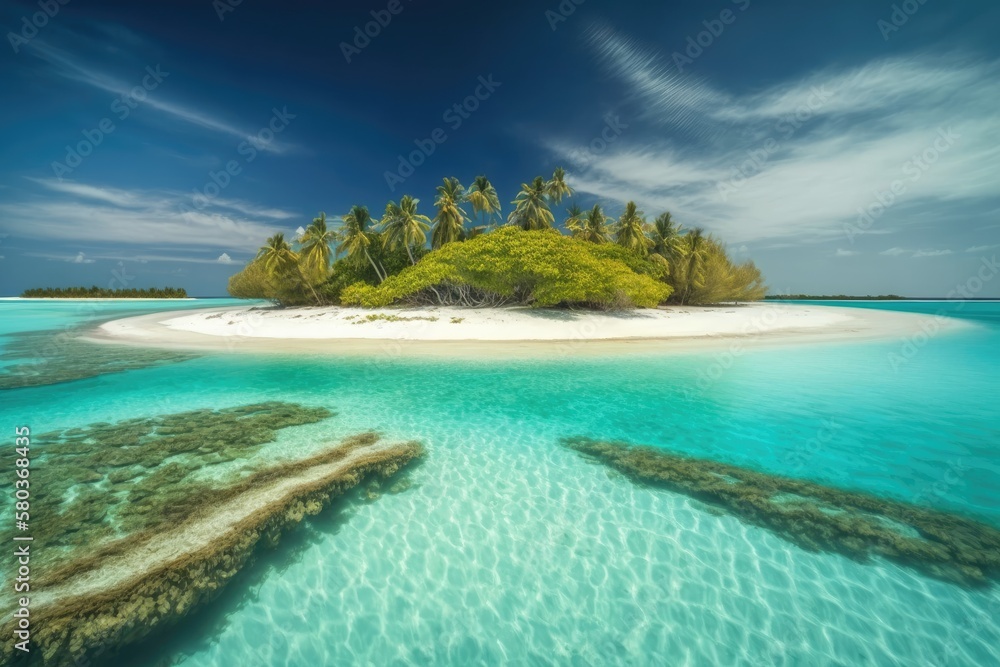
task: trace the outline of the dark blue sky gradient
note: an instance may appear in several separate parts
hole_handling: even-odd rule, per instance
[[[434,187],[447,175],[467,183],[483,172],[495,183],[506,211],[520,184],[564,164],[582,206],[600,202],[615,216],[634,197],[651,217],[668,208],[687,226],[701,225],[728,241],[735,255],[757,260],[775,292],[946,294],[976,272],[1000,244],[1000,193],[986,181],[1000,154],[986,148],[1000,134],[995,113],[1000,10],[994,2],[927,0],[886,40],[878,21],[891,19],[894,3],[866,0],[821,3],[794,1],[641,2],[586,0],[552,30],[560,2],[466,2],[398,0],[401,10],[348,64],[340,48],[389,1],[339,3],[243,1],[220,19],[212,2],[94,2],[71,0],[26,43],[10,44],[40,6],[25,2],[0,2],[3,145],[0,168],[0,295],[14,295],[28,287],[110,283],[113,271],[126,267],[132,287],[179,285],[195,295],[222,295],[225,283],[269,233],[303,226],[320,210],[334,217],[361,203],[378,216],[388,200],[409,193],[420,198],[422,212],[433,216]],[[729,201],[716,198],[716,184],[766,139],[791,98],[825,78],[839,82],[837,105],[812,116]],[[961,138],[861,235],[844,230],[858,223],[853,211],[886,189],[907,157],[932,145],[936,130],[958,122]],[[448,136],[394,193],[384,177],[438,127]],[[675,58],[726,9],[735,18],[679,73]],[[120,98],[158,66],[167,75],[123,119]],[[446,111],[475,93],[483,77],[500,83],[458,127]],[[271,123],[275,108],[292,116],[268,146],[249,149],[246,139]],[[605,150],[585,155],[610,115],[627,126]],[[89,136],[101,141],[71,172],[54,165]],[[233,162],[228,184],[199,209],[197,197]],[[920,86],[937,76],[969,98],[930,94]],[[977,295],[1000,296],[999,276]],[[859,185],[849,177],[867,168],[873,176]],[[840,137],[869,151],[834,147]],[[104,118],[115,126],[110,134],[99,131]],[[795,207],[811,211],[797,225]],[[803,179],[782,178],[783,168]]]

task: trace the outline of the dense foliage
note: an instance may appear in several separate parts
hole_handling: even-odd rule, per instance
[[[696,304],[761,300],[767,294],[762,275],[753,262],[734,263],[720,241],[699,229],[685,230],[666,211],[650,222],[632,201],[617,220],[606,215],[599,204],[586,212],[570,200],[562,225],[570,234],[560,231],[553,208],[574,194],[561,167],[547,180],[539,176],[522,186],[502,227],[502,208],[495,188],[485,176],[478,176],[468,190],[455,178],[445,178],[437,190],[434,219],[418,212],[419,200],[407,195],[386,205],[382,219],[374,219],[366,206],[353,206],[332,229],[323,212],[292,242],[275,233],[261,248],[255,260],[230,279],[229,293],[236,298],[266,298],[284,305],[345,303],[376,307],[400,302],[475,305],[531,304],[537,306],[569,305],[602,308],[654,307],[665,302]]]
[[[333,264],[330,275],[320,288],[321,295],[330,303],[341,303],[341,296],[344,290],[350,286],[359,283],[374,285],[381,281],[370,263],[356,263],[347,258],[341,258]],[[388,276],[394,276],[413,264],[418,262],[431,251],[422,246],[413,248],[408,252],[400,247],[390,251],[387,246],[375,246],[372,255],[373,260]],[[413,262],[408,258],[411,253],[413,257]]]
[[[26,290],[21,294],[22,298],[165,298],[169,299],[176,298],[187,298],[186,291],[182,288],[167,287],[163,288],[125,289],[111,289],[93,286],[89,287],[49,288],[35,288]]]
[[[727,254],[723,245],[712,237],[704,237],[702,255],[699,259],[692,250],[677,264],[670,280],[678,294],[678,302],[686,304],[702,304],[726,302],[756,301],[764,298],[767,289],[762,275],[752,261],[736,264]],[[685,261],[696,258],[697,262]]]
[[[228,283],[228,292],[232,297],[246,299],[266,299],[276,301],[281,301],[276,284],[277,280],[273,278],[264,265],[259,259],[250,262],[238,273],[230,277]]]
[[[505,227],[466,242],[448,244],[378,285],[359,283],[344,290],[341,300],[346,304],[377,307],[399,302],[468,305],[528,304],[537,306],[580,305],[604,308],[621,307],[654,307],[671,295],[670,287],[650,276],[656,269],[650,266],[645,274],[637,273],[624,262],[612,258],[591,244],[564,236],[553,230],[524,231],[516,227]]]

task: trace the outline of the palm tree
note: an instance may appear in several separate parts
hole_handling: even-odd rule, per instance
[[[609,233],[607,223],[609,219],[603,212],[599,204],[597,204],[587,213],[585,218],[581,217],[580,219],[574,226],[570,227],[574,237],[593,243],[606,243],[609,239]],[[572,212],[573,208],[569,210]]]
[[[563,197],[569,196],[573,194],[573,190],[565,183],[565,170],[561,167],[557,167],[554,172],[552,179],[546,185],[546,195],[557,205],[561,203]]]
[[[670,213],[666,212],[657,217],[650,232],[652,244],[650,252],[666,260],[669,267],[674,267],[684,257],[686,245],[684,239],[680,234],[682,227],[674,222]]]
[[[401,246],[405,247],[412,264],[416,264],[412,251],[413,246],[423,246],[426,242],[426,233],[430,227],[431,221],[428,217],[417,213],[417,207],[419,200],[405,194],[398,205],[392,201],[387,204],[385,213],[381,221],[384,237],[384,244],[390,249],[396,249]]]
[[[284,233],[277,233],[267,240],[266,244],[259,249],[256,260],[262,262],[264,268],[269,276],[279,278],[294,270],[301,282],[307,286],[318,304],[321,301],[312,284],[303,274],[299,255],[294,252],[284,237]]]
[[[372,221],[367,207],[354,205],[342,219],[343,224],[337,234],[338,241],[337,252],[346,255],[349,261],[360,264],[363,257],[368,260],[381,282],[386,278],[367,250],[372,243],[374,235],[369,229]]]
[[[647,225],[642,212],[637,210],[635,202],[629,200],[622,215],[618,220],[615,227],[615,241],[620,245],[629,249],[643,257],[647,256],[649,252],[650,241],[646,236]]]
[[[484,219],[483,229],[502,212],[497,191],[484,174],[476,177],[466,194],[466,200],[471,203],[474,215],[483,215]]]
[[[285,239],[283,233],[278,233],[267,239],[265,246],[260,247],[255,260],[260,261],[269,275],[276,276],[298,262],[298,256],[292,249]]]
[[[434,220],[434,227],[432,233],[432,247],[436,249],[448,243],[462,240],[465,235],[465,223],[467,219],[467,215],[460,205],[465,198],[464,189],[457,178],[444,178],[443,184],[437,187],[437,198],[434,203],[438,210]]]
[[[696,227],[684,237],[686,247],[685,249],[686,255],[684,265],[684,284],[680,303],[684,304],[688,302],[694,289],[699,289],[705,285],[705,266],[708,255],[707,242],[702,229]]]
[[[530,185],[525,183],[521,185],[521,189],[513,203],[515,208],[508,217],[508,224],[514,224],[526,230],[546,229],[552,227],[554,218],[547,201],[547,183],[538,175]]]
[[[567,217],[564,222],[564,226],[569,230],[575,234],[575,230],[582,228],[583,224],[584,214],[579,205],[574,202],[567,210]]]
[[[331,246],[337,241],[337,235],[335,230],[328,228],[325,213],[320,211],[319,217],[315,218],[302,235],[300,252],[302,262],[312,274],[322,280],[326,278],[332,252]]]

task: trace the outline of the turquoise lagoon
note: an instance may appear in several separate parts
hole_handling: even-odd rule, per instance
[[[766,531],[710,511],[687,497],[637,485],[559,446],[560,437],[578,435],[635,442],[951,510],[1000,526],[1000,303],[832,303],[943,314],[970,322],[966,330],[863,343],[812,344],[713,351],[519,361],[496,356],[485,361],[213,354],[178,363],[47,386],[1,391],[0,424],[29,424],[35,432],[150,415],[274,400],[326,406],[339,414],[327,422],[285,430],[266,455],[300,455],[339,435],[375,428],[393,439],[420,439],[427,448],[426,460],[410,472],[411,489],[364,503],[359,493],[304,525],[234,582],[219,600],[141,647],[127,664],[178,664],[186,667],[364,665],[1000,665],[1000,586],[970,591],[882,561],[863,565],[833,554],[808,553]],[[98,303],[0,301],[0,333],[62,329],[135,313],[227,302]]]

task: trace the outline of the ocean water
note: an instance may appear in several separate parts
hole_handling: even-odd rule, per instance
[[[881,560],[863,565],[834,554],[805,552],[767,531],[718,514],[683,496],[639,486],[559,446],[560,437],[580,435],[644,444],[958,512],[1000,526],[1000,303],[915,303],[841,304],[921,312],[965,319],[974,326],[959,332],[915,331],[908,337],[880,341],[581,359],[457,361],[217,354],[173,364],[54,385],[1,391],[0,424],[29,424],[35,432],[199,408],[220,408],[267,399],[326,406],[339,414],[328,422],[285,430],[266,455],[300,455],[337,436],[375,428],[391,439],[423,441],[428,456],[409,473],[411,489],[366,503],[356,494],[300,528],[231,585],[219,600],[142,647],[130,660],[135,665],[182,664],[187,667],[363,665],[1000,665],[1000,587],[969,591]],[[54,330],[119,315],[204,303],[107,304],[98,316],[71,310],[79,304],[0,302],[1,332]]]

